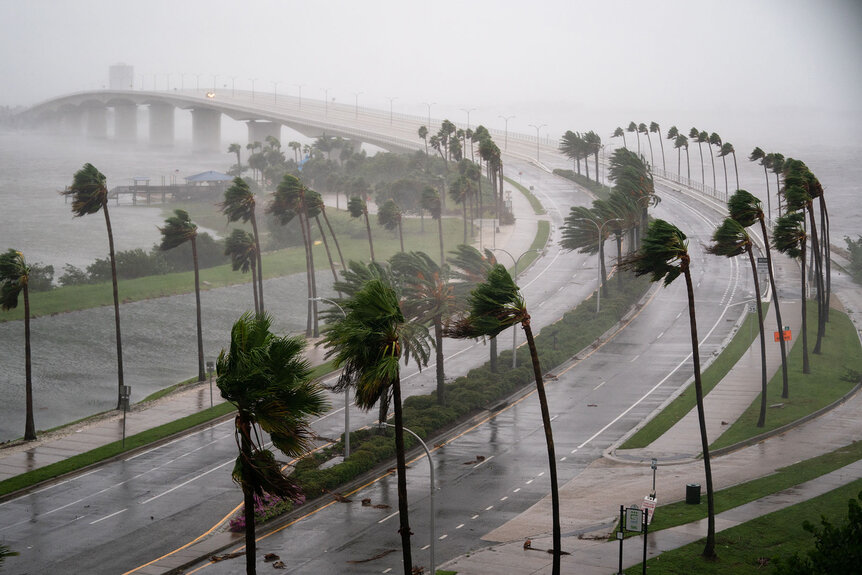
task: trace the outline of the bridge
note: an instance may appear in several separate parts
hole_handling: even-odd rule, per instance
[[[429,116],[423,117],[372,108],[279,94],[226,89],[222,90],[181,90],[159,91],[125,90],[103,90],[79,92],[50,99],[21,112],[15,119],[19,127],[98,140],[110,139],[127,143],[147,138],[152,146],[173,146],[176,133],[176,110],[190,110],[191,116],[193,149],[197,151],[224,151],[221,135],[222,115],[247,124],[249,143],[265,141],[268,135],[281,139],[281,127],[285,126],[309,138],[317,138],[324,134],[341,137],[354,143],[355,150],[364,142],[391,151],[413,151],[425,149],[425,144],[418,136],[419,126],[426,125],[432,135],[440,125],[440,121]],[[537,137],[504,130],[489,129],[502,150],[526,157],[536,157],[539,145],[549,150],[556,150],[556,141],[546,136],[537,141]],[[142,110],[147,116],[148,134],[139,134],[139,116]]]

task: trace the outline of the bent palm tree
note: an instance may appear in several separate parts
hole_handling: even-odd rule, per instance
[[[637,124],[635,122],[631,121],[626,129],[627,132],[636,134],[637,144],[637,154],[639,158],[641,154],[639,139],[639,133]]]
[[[462,301],[466,299],[473,288],[479,283],[485,280],[489,271],[498,262],[492,250],[486,249],[481,252],[475,247],[460,243],[455,250],[450,251],[450,256],[447,260],[450,266],[452,279],[456,280],[453,286],[458,299]],[[489,337],[489,365],[492,373],[497,373],[498,357],[497,337]]]
[[[363,215],[365,220],[370,250],[370,257],[372,262],[375,260],[374,255],[372,236],[366,201],[361,198],[362,197],[354,196],[350,198],[348,205],[348,211],[353,218],[357,218]]]
[[[748,159],[752,162],[759,161],[759,163],[763,168],[766,181],[767,207],[767,218],[770,223],[772,222],[771,207],[771,195],[769,185],[769,175],[768,171],[771,166],[772,160],[772,154],[767,154],[759,147],[755,147]]]
[[[438,227],[438,233],[440,252],[440,265],[445,264],[444,244],[442,222],[442,202],[440,192],[429,186],[423,189],[421,200],[421,206],[431,214],[432,218],[437,221]]]
[[[727,198],[729,193],[728,186],[727,174],[725,157],[721,155],[722,143],[721,137],[716,133],[714,132],[709,135],[710,153],[712,158],[712,152],[711,147],[715,145],[718,150],[718,154],[722,159],[723,167],[724,171],[725,187],[725,198]]]
[[[159,228],[162,235],[162,240],[159,246],[159,250],[166,251],[177,247],[188,241],[191,245],[194,271],[194,280],[196,307],[196,316],[198,355],[198,380],[202,382],[206,379],[202,338],[202,327],[199,270],[196,240],[197,232],[197,225],[191,221],[189,214],[185,211],[179,209],[174,211],[174,215],[164,221],[166,226]]]
[[[384,397],[391,394],[394,407],[394,418],[397,470],[399,530],[402,543],[402,561],[405,575],[412,575],[411,532],[409,523],[406,478],[406,465],[401,397],[400,359],[408,360],[412,354],[419,366],[427,365],[430,348],[427,329],[420,324],[408,322],[401,311],[395,290],[378,279],[372,279],[343,304],[345,315],[339,320],[328,325],[324,337],[327,358],[334,356],[334,367],[343,369],[333,390],[342,392],[348,387],[355,388],[355,405],[367,410]]]
[[[649,128],[649,132],[658,134],[662,155],[662,163],[663,161],[662,169],[666,171],[665,159],[663,147],[663,140],[661,136],[661,130],[659,124],[655,122],[651,122]]]
[[[622,137],[624,142],[624,147],[627,148],[626,140],[625,137],[625,133],[622,127],[617,127],[613,133],[612,137],[616,138],[617,137]]]
[[[553,558],[552,574],[560,575],[561,541],[560,506],[557,479],[555,450],[548,405],[537,351],[531,327],[530,318],[525,302],[518,288],[503,265],[495,264],[489,272],[485,281],[481,283],[472,291],[468,301],[469,314],[455,321],[449,328],[449,336],[462,339],[495,336],[507,328],[520,324],[525,333],[531,356],[547,446],[550,475],[552,504]]]
[[[714,496],[709,449],[703,401],[703,390],[700,367],[694,296],[690,270],[690,258],[685,234],[673,225],[661,219],[656,219],[650,226],[638,252],[623,259],[620,266],[633,271],[639,276],[650,274],[652,282],[663,280],[665,287],[681,275],[684,276],[687,289],[696,399],[704,463],[704,467],[707,491],[708,517],[707,537],[703,556],[711,559],[715,557],[715,517]]]
[[[241,155],[240,157],[242,146],[238,143],[231,143],[228,148],[228,153],[233,153],[236,155],[237,163],[237,176],[241,175],[242,171],[241,160]]]
[[[756,426],[762,428],[765,424],[767,401],[767,387],[766,348],[760,290],[756,264],[752,248],[752,241],[744,227],[734,219],[726,218],[714,232],[712,238],[714,244],[706,249],[708,253],[724,256],[730,258],[744,253],[748,255],[750,263],[755,291],[755,300],[758,317],[761,359],[761,401],[759,417]]]
[[[733,156],[734,164],[734,168],[736,180],[736,189],[740,189],[738,169],[737,162],[735,154],[735,150],[732,144],[728,142],[724,142],[721,147],[721,152],[720,150],[719,156],[723,158],[730,154]]]
[[[780,333],[784,330],[777,287],[775,281],[773,270],[770,245],[766,227],[765,218],[760,200],[745,190],[738,190],[728,201],[728,208],[730,216],[744,227],[748,227],[759,221],[764,244],[769,278],[778,331]],[[789,397],[789,389],[786,344],[783,337],[779,339],[782,364],[782,377],[783,381],[782,394],[783,399]]]
[[[653,151],[651,141],[651,139],[649,135],[649,131],[645,123],[640,123],[638,126],[638,133],[642,133],[646,135],[648,141],[650,152],[650,165],[654,165]]]
[[[224,254],[230,258],[233,271],[240,271],[244,273],[251,271],[252,277],[252,286],[255,314],[260,313],[259,307],[256,274],[257,256],[256,246],[253,236],[245,231],[237,228],[233,230],[231,234],[225,239],[225,250]]]
[[[221,211],[227,218],[229,222],[241,221],[245,223],[251,222],[256,248],[259,302],[261,312],[265,310],[263,292],[263,276],[260,243],[256,217],[256,205],[255,196],[243,178],[235,177],[230,187],[224,191],[224,201],[218,204]]]
[[[806,264],[805,259],[806,246],[808,239],[804,227],[804,214],[800,212],[788,212],[776,220],[773,236],[773,246],[780,252],[792,258],[799,259],[801,271],[801,287],[802,323],[801,327],[802,337],[803,367],[803,374],[810,374],[810,365],[808,351],[807,322]]]
[[[6,311],[17,307],[19,294],[23,294],[24,308],[25,364],[25,426],[24,439],[28,441],[36,439],[36,431],[34,421],[31,351],[29,285],[29,279],[31,268],[27,263],[22,253],[11,248],[4,254],[0,255],[0,309]]]
[[[700,155],[702,170],[702,185],[705,186],[705,171],[703,159],[702,148],[702,143],[706,142],[709,139],[705,132],[701,132],[694,127],[690,129],[689,138],[693,141],[697,141]]]
[[[378,209],[378,223],[389,231],[394,231],[397,229],[399,236],[401,253],[404,253],[404,246],[402,224],[402,212],[400,208],[393,199],[389,199]]]
[[[239,451],[231,477],[242,489],[244,498],[246,574],[254,575],[256,550],[254,513],[255,497],[266,493],[285,498],[297,498],[300,489],[284,475],[273,453],[265,448],[258,427],[267,432],[274,446],[287,456],[296,457],[309,451],[313,435],[308,418],[324,414],[328,408],[324,391],[313,379],[309,362],[301,356],[305,341],[299,337],[277,337],[270,332],[271,319],[265,314],[244,314],[232,327],[229,351],[222,350],[217,361],[217,384],[223,397],[237,408],[234,432]]]
[[[102,211],[104,215],[108,237],[111,269],[115,324],[115,333],[117,353],[118,381],[118,391],[117,410],[122,406],[122,400],[124,384],[124,377],[120,321],[118,287],[116,267],[116,262],[112,229],[108,207],[108,193],[105,176],[91,164],[87,163],[78,171],[74,175],[72,185],[61,194],[72,197],[72,211],[75,217],[80,217]]]

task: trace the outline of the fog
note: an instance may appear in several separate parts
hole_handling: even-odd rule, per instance
[[[391,97],[394,111],[424,115],[430,102],[432,115],[466,123],[465,109],[472,108],[471,123],[502,127],[500,115],[515,116],[508,125],[512,131],[530,132],[529,124],[546,124],[552,137],[568,129],[606,132],[631,120],[701,127],[735,139],[754,133],[765,148],[788,142],[816,143],[844,139],[859,141],[862,115],[862,4],[857,0],[795,0],[699,2],[685,1],[458,1],[414,2],[399,0],[305,2],[277,0],[241,3],[212,0],[121,2],[109,0],[29,1],[0,0],[0,105],[30,105],[61,94],[106,86],[108,66],[121,62],[135,66],[135,88],[158,89],[215,85],[249,89],[254,77],[256,90],[297,95],[301,87],[303,98],[322,98],[388,109]]]

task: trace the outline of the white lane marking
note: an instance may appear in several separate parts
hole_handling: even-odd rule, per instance
[[[545,473],[544,471],[542,472],[541,472],[536,476],[538,477],[542,477]]]
[[[233,423],[233,420],[230,419],[223,422],[218,423],[190,434],[184,436],[136,454],[123,460],[125,462],[130,461],[142,456],[171,445],[193,436],[200,434],[226,424]],[[216,442],[228,436],[226,435],[217,439]]]
[[[381,572],[384,574],[388,573],[392,571],[392,568],[388,568]]]
[[[235,459],[221,464],[207,471],[197,475],[188,480],[173,487],[157,495],[140,502],[141,505],[148,503],[172,492],[209,474],[222,468],[235,461]]]
[[[566,460],[567,458],[568,457],[564,456],[562,457],[561,457],[560,461],[562,462]]]
[[[640,354],[639,354],[635,356],[630,360],[630,363],[636,361],[640,356]]]
[[[532,483],[533,481],[533,479],[529,479],[531,480],[526,481],[527,486],[528,485]]]
[[[471,517],[471,520],[474,520],[479,517],[479,514],[476,514]]]
[[[682,311],[680,311],[675,317],[675,319],[679,319],[682,314]]]
[[[537,307],[541,307],[545,304],[547,300],[542,300],[538,305]]]
[[[90,522],[90,525],[93,525],[110,518],[120,514],[128,510],[128,508],[126,508],[121,510],[94,521]]]
[[[430,546],[430,544],[426,544],[426,545],[420,548],[420,550],[427,550]]]
[[[502,501],[506,501],[508,498],[508,496],[505,496],[500,499],[501,503]]]
[[[522,488],[517,488],[513,490],[513,493],[518,493],[521,489]]]
[[[390,519],[398,515],[399,514],[398,510],[390,515],[378,521],[378,524],[381,524]]]
[[[456,526],[456,530],[461,528],[465,526],[464,525],[463,523]]]
[[[603,381],[595,387],[594,386],[593,391],[597,390],[598,389],[604,385],[607,382]]]
[[[573,449],[570,453],[571,454],[573,454],[577,452],[578,450],[578,448]]]
[[[559,415],[560,414],[556,415],[552,417],[551,417],[550,421],[553,422]]]
[[[494,506],[492,505],[487,507],[486,506],[485,511],[489,511],[489,510],[493,509]]]
[[[495,457],[493,455],[488,457],[474,466],[473,465],[473,469],[475,469],[491,460],[492,459]]]
[[[447,538],[448,536],[448,534],[443,534],[437,539],[442,540],[443,540]]]
[[[665,333],[665,331],[662,331],[656,338],[656,340],[660,339]]]

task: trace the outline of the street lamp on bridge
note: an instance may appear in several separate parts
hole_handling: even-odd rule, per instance
[[[428,123],[427,127],[430,132],[431,129],[431,106],[436,104],[436,102],[431,102],[429,103],[427,102],[423,104],[427,106],[428,118]]]
[[[612,222],[618,222],[623,220],[618,218],[610,219],[601,224],[601,225],[594,220],[586,218],[576,218],[576,221],[583,221],[592,223],[596,227],[598,236],[598,244],[597,255],[598,259],[597,264],[597,275],[598,279],[597,286],[597,302],[596,313],[598,314],[600,310],[600,305],[602,282],[602,274],[601,270],[603,250],[602,249],[602,245],[604,240],[603,235],[603,230],[605,226]]]
[[[540,129],[547,126],[547,124],[543,124],[536,126],[538,125],[529,124],[529,126],[535,128],[537,133],[537,141],[536,143],[537,153],[536,157],[538,163],[539,161],[539,135]]]
[[[522,253],[516,258],[508,251],[502,248],[492,248],[492,251],[500,251],[508,255],[514,261],[513,275],[512,273],[513,280],[517,280],[518,266],[521,258],[522,258],[529,253],[541,253],[543,250],[535,249],[529,249]],[[513,339],[512,350],[513,354],[512,365],[513,369],[517,367],[517,357],[516,353],[517,343],[517,330],[513,325]]]
[[[513,115],[509,116],[507,116],[499,115],[500,119],[504,119],[505,124],[504,137],[504,150],[507,150],[508,130],[508,121],[511,119],[517,117]]]
[[[390,103],[390,125],[394,124],[393,123],[393,102],[398,98],[396,97],[387,97]]]
[[[476,110],[477,108],[473,107],[475,108],[462,108],[461,110],[465,112],[467,116],[467,130],[471,129],[470,128],[470,114],[471,112]]]

